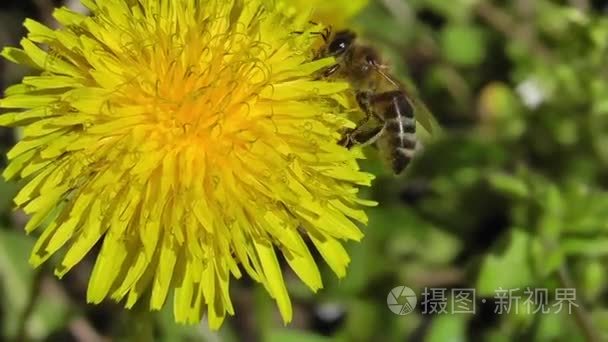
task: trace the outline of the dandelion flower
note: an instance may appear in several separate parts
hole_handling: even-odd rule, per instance
[[[41,75],[25,77],[21,83],[7,89],[0,106],[13,111],[0,115],[0,126],[23,127],[23,138],[7,153],[10,163],[2,175],[7,179],[26,179],[26,184],[13,201],[31,217],[25,229],[28,233],[43,227],[29,261],[36,267],[57,253],[61,256],[55,271],[60,278],[78,263],[97,242],[101,245],[87,288],[87,302],[98,303],[107,298],[123,302],[128,309],[146,293],[151,310],[161,309],[170,293],[174,296],[175,321],[196,324],[206,312],[211,329],[218,329],[227,314],[235,314],[229,295],[229,279],[241,277],[243,272],[262,284],[276,301],[285,323],[293,317],[290,301],[279,264],[278,251],[295,273],[314,291],[322,287],[321,276],[304,239],[309,240],[332,269],[341,278],[350,260],[341,242],[361,239],[362,235],[355,222],[367,222],[363,208],[371,203],[358,198],[357,187],[369,185],[373,176],[359,171],[356,160],[362,155],[337,145],[340,130],[353,124],[345,119],[348,84],[315,80],[313,73],[331,64],[332,60],[311,61],[315,35],[291,33],[308,29],[308,18],[286,12],[287,8],[267,1],[185,0],[85,0],[90,17],[62,8],[53,13],[61,28],[54,30],[29,19],[24,24],[29,32],[19,48],[5,48],[1,54],[10,61],[40,69]]]

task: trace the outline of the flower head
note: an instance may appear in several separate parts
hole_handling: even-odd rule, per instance
[[[182,0],[85,0],[92,16],[85,16],[63,8],[53,14],[62,27],[54,30],[29,19],[25,23],[29,33],[18,48],[5,48],[1,54],[10,61],[29,65],[43,72],[38,76],[25,77],[22,83],[8,88],[0,106],[14,111],[0,115],[0,126],[24,126],[23,138],[8,154],[10,163],[3,174],[6,179],[27,179],[27,183],[13,200],[31,216],[26,232],[45,227],[32,252],[31,263],[36,267],[60,251],[64,254],[55,272],[60,278],[79,262],[98,241],[102,244],[88,285],[88,302],[98,303],[108,296],[130,307],[150,289],[150,309],[160,309],[173,291],[175,319],[179,322],[198,322],[206,310],[211,328],[219,328],[226,314],[234,314],[229,294],[229,281],[244,272],[264,286],[275,300],[286,323],[291,319],[291,306],[275,250],[280,251],[293,271],[314,291],[322,287],[319,271],[303,238],[309,239],[336,274],[343,277],[349,258],[340,240],[358,240],[363,236],[353,221],[366,222],[367,218],[359,206],[371,204],[357,198],[357,185],[369,185],[373,176],[358,171],[356,160],[361,155],[337,145],[341,129],[351,124],[344,116],[348,84],[314,80],[313,73],[330,64],[331,60],[310,61],[315,35],[291,33],[305,29],[308,17],[288,16],[268,1]]]

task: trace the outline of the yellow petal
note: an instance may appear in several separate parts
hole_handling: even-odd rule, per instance
[[[272,245],[264,241],[254,240],[254,244],[263,269],[268,284],[268,288],[272,297],[276,300],[282,317],[285,323],[289,323],[292,318],[292,309],[291,304],[278,262]]]

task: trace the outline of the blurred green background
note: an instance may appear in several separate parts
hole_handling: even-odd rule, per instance
[[[127,312],[111,301],[99,306],[85,305],[86,284],[96,251],[61,281],[52,276],[52,263],[35,271],[26,263],[35,237],[25,235],[22,230],[27,217],[12,210],[11,199],[19,185],[0,182],[0,340],[83,341],[139,340],[144,341],[396,341],[608,341],[608,301],[606,257],[608,253],[608,8],[606,1],[491,0],[372,0],[352,25],[357,31],[383,51],[398,76],[415,86],[443,128],[443,133],[425,141],[424,150],[403,177],[394,178],[383,167],[371,147],[364,167],[380,176],[366,195],[381,203],[369,211],[370,221],[363,243],[348,245],[352,260],[347,278],[339,280],[323,265],[325,288],[315,296],[286,268],[285,275],[295,308],[293,324],[284,327],[274,304],[262,287],[247,280],[233,282],[231,290],[237,316],[228,319],[218,334],[207,330],[207,323],[186,327],[173,324],[171,302],[163,312],[148,313],[143,306]],[[1,0],[0,5],[0,45],[17,45],[24,32],[21,23],[26,16],[54,25],[50,14],[54,5],[78,6],[77,1],[45,0]],[[407,285],[418,295],[418,304],[412,313],[397,316],[387,308],[387,296],[393,287]],[[468,288],[476,289],[475,314],[451,314],[451,289]],[[524,305],[526,288],[547,290],[550,313],[535,313]],[[0,61],[0,89],[19,81],[28,70]],[[424,289],[445,289],[445,296],[431,297],[436,303],[445,302],[447,314],[425,313]],[[556,288],[576,288],[576,307],[556,313]],[[495,313],[498,289],[519,289],[508,313]],[[15,132],[0,127],[0,154],[4,154],[14,143]],[[7,164],[1,157],[0,169]]]

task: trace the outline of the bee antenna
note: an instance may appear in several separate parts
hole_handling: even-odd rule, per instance
[[[326,43],[327,41],[327,36],[325,32],[313,31],[315,32],[310,32],[311,35],[318,35],[322,37]]]
[[[309,34],[314,35],[319,35],[323,38],[324,42],[328,42],[329,37],[332,31],[332,30],[331,26],[327,26],[323,31],[315,31],[309,32]],[[302,34],[305,32],[303,31],[292,31],[291,34]]]

